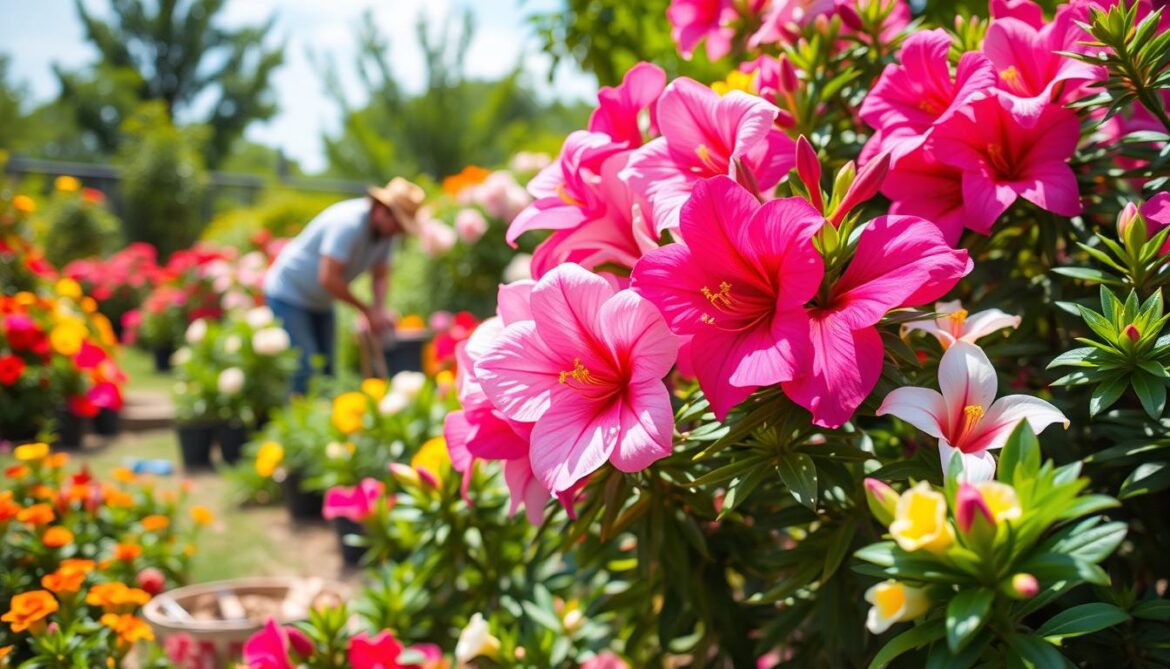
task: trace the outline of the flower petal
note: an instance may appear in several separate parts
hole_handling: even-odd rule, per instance
[[[631,382],[650,380],[658,381],[669,372],[676,361],[679,343],[677,337],[671,333],[657,307],[650,301],[627,289],[619,292],[604,303],[598,316],[602,337],[609,347],[614,359],[627,361],[630,366],[629,375]]]
[[[637,472],[671,453],[674,422],[669,393],[661,380],[654,379],[630,384],[621,407],[621,432],[617,446],[609,458],[616,468],[624,472]]]
[[[978,339],[1005,328],[1018,328],[1022,317],[1008,314],[998,309],[989,309],[972,315],[965,321],[961,340],[973,343]]]
[[[555,494],[565,491],[606,463],[617,446],[621,429],[621,402],[614,401],[600,404],[569,396],[574,390],[562,389],[556,393],[557,399],[534,426],[529,454],[533,470],[547,490]]]
[[[901,387],[892,391],[887,395],[875,415],[892,415],[910,424],[934,438],[942,438],[947,419],[947,411],[942,395],[932,389],[913,387]]]
[[[989,481],[994,479],[997,464],[993,455],[987,451],[981,451],[977,453],[964,453],[946,443],[945,440],[940,440],[939,447],[940,457],[944,478],[949,471],[951,459],[957,455],[963,460],[963,470],[960,480],[970,483]]]
[[[810,313],[810,332],[813,354],[811,363],[802,376],[783,384],[784,391],[794,401],[812,412],[814,425],[835,428],[849,420],[853,413],[873,388],[879,378],[883,362],[884,346],[876,328],[866,327],[854,330],[840,314],[832,312]]]
[[[1024,395],[1010,395],[998,399],[991,406],[963,448],[968,451],[1000,449],[1021,420],[1026,421],[1034,432],[1038,434],[1051,424],[1061,423],[1067,428],[1069,422],[1066,416],[1050,403],[1041,399]]]
[[[559,373],[566,368],[563,356],[553,352],[538,335],[534,321],[521,321],[503,329],[492,346],[475,365],[475,374],[488,398],[504,415],[515,420],[529,422],[537,420],[549,408],[550,392],[559,384]]]

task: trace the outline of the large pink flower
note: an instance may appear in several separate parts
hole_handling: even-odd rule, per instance
[[[1047,106],[1070,101],[1078,97],[1084,84],[1104,78],[1104,69],[1061,55],[1062,51],[1076,51],[1087,36],[1075,22],[1073,7],[1065,6],[1058,10],[1052,22],[1038,27],[1030,23],[1034,13],[1021,11],[1027,18],[1002,17],[991,20],[982,49],[998,72],[1001,101],[1011,108],[1022,125],[1031,127],[1041,120],[1041,116]]]
[[[662,135],[637,150],[622,175],[636,191],[646,197],[653,209],[653,217],[657,231],[677,228],[679,213],[695,184],[703,178],[725,175],[762,191],[773,188],[795,163],[793,139],[773,127],[779,110],[763,99],[736,90],[722,97],[708,87],[690,79],[680,78],[670,84],[660,98],[657,107],[657,117]]]
[[[1019,422],[1025,419],[1036,433],[1054,423],[1069,424],[1064,415],[1048,402],[1025,395],[1009,395],[996,400],[997,382],[996,372],[982,349],[970,343],[959,341],[949,347],[941,360],[938,373],[940,393],[930,389],[913,387],[899,388],[888,394],[876,414],[881,415],[889,414],[898,417],[939,440],[939,449],[944,473],[948,472],[951,459],[957,454],[963,459],[963,479],[972,482],[992,480],[997,464],[989,451],[1001,448]]]
[[[628,149],[637,148],[643,144],[643,132],[639,124],[639,116],[644,109],[649,111],[649,129],[652,135],[657,133],[655,106],[666,85],[666,75],[664,70],[658,66],[647,62],[639,62],[625,74],[621,85],[617,87],[602,87],[598,94],[598,106],[590,116],[588,131],[608,134],[615,142],[625,142]]]
[[[789,397],[812,412],[814,424],[835,428],[847,421],[876,384],[883,364],[884,346],[875,325],[892,309],[929,303],[944,295],[973,267],[966,251],[950,249],[936,226],[928,221],[911,216],[885,216],[872,220],[862,232],[853,258],[841,277],[833,286],[826,301],[809,309],[812,355],[801,376],[782,385]]]
[[[799,34],[801,27],[819,16],[832,14],[836,9],[836,0],[773,0],[763,16],[761,27],[750,37],[749,46],[755,48],[762,44],[793,41]]]
[[[955,74],[951,74],[947,54],[951,44],[951,37],[944,29],[917,32],[907,38],[899,54],[900,63],[887,65],[877,83],[863,101],[860,112],[862,120],[879,132],[880,149],[891,151],[895,160],[918,147],[925,141],[927,133],[934,124],[947,118],[974,93],[992,87],[997,81],[990,61],[982,54],[971,52],[963,54]]]
[[[565,492],[609,460],[621,471],[638,471],[671,452],[673,423],[669,394],[662,379],[675,362],[678,344],[654,305],[630,290],[617,291],[610,282],[573,264],[564,264],[545,275],[531,292],[532,320],[509,324],[475,366],[475,374],[487,396],[506,418],[533,424],[529,454],[533,470],[549,492]]]
[[[937,225],[950,245],[956,245],[965,227],[985,235],[989,234],[992,221],[985,223],[970,214],[963,198],[963,170],[940,161],[925,146],[901,156],[894,162],[882,184],[880,192],[892,201],[888,213],[921,217]]]
[[[384,483],[372,478],[365,478],[355,487],[334,486],[326,491],[323,509],[323,517],[328,520],[339,518],[346,518],[355,522],[360,522],[372,513],[375,505],[384,493]]]
[[[403,665],[398,662],[398,658],[404,649],[402,644],[388,631],[383,631],[371,638],[366,632],[360,633],[351,638],[346,654],[350,669],[401,669],[416,665]]]
[[[1068,163],[1074,152],[1080,135],[1080,123],[1075,113],[1054,105],[1045,105],[1033,127],[1025,127],[1014,113],[1001,104],[998,93],[977,94],[947,120],[935,126],[927,147],[938,160],[962,170],[962,187],[968,226],[978,230],[989,230],[999,216],[1020,196],[1046,210],[1062,216],[1075,216],[1082,210],[1075,175]]]
[[[290,658],[290,652],[295,652],[302,657],[306,657],[313,652],[313,644],[303,633],[294,628],[281,626],[271,617],[266,623],[263,629],[247,639],[242,650],[244,663],[251,669],[295,669],[295,665]]]
[[[809,355],[808,320],[803,305],[815,294],[823,275],[823,261],[810,240],[826,221],[802,198],[783,198],[761,205],[746,189],[724,176],[698,182],[681,215],[681,241],[651,252],[634,268],[632,287],[658,306],[676,334],[693,335],[691,364],[718,419],[759,387],[793,379],[802,359]]]
[[[700,41],[706,40],[706,50],[708,58],[713,61],[721,58],[730,52],[735,30],[726,24],[735,19],[737,15],[732,0],[673,0],[665,13],[672,27],[671,34],[684,58],[690,59],[694,50]]]

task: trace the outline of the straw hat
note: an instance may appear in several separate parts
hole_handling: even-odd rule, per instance
[[[395,215],[406,233],[411,234],[418,234],[421,227],[416,217],[425,200],[425,193],[421,187],[401,177],[395,177],[384,187],[371,186],[367,190],[368,195],[378,202],[391,210]]]

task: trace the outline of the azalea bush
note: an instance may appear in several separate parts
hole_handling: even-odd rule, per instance
[[[73,261],[62,269],[62,275],[78,282],[85,293],[98,301],[100,312],[116,327],[122,327],[126,314],[140,309],[155,284],[159,282],[161,269],[157,263],[157,251],[153,246],[140,242],[129,245],[106,258],[92,257]],[[154,297],[156,302],[166,297]]]
[[[919,17],[901,0],[845,0],[817,3],[674,0],[666,16],[684,57],[700,45],[729,69],[720,82],[673,78],[652,62],[631,67],[619,86],[603,88],[587,128],[568,135],[559,156],[526,185],[534,201],[512,220],[507,240],[535,240],[531,278],[500,286],[496,313],[457,348],[459,410],[446,417],[445,436],[454,470],[499,475],[532,522],[567,538],[558,548],[583,578],[597,569],[609,583],[591,606],[608,613],[606,642],[636,666],[657,665],[680,655],[710,666],[1040,666],[1167,663],[1163,640],[1166,518],[1166,355],[1166,176],[1170,158],[1170,16],[1146,2],[993,2],[980,15],[938,7]],[[517,633],[500,613],[502,647]]]
[[[0,660],[11,666],[46,667],[81,666],[118,666],[134,648],[154,639],[150,626],[136,614],[152,595],[185,583],[200,528],[214,521],[208,509],[200,506],[187,507],[185,489],[168,490],[121,468],[108,481],[97,479],[84,466],[70,473],[68,454],[52,452],[44,442],[18,446],[0,484],[0,538],[6,547],[0,556]],[[145,666],[156,666],[151,659],[159,653],[148,644],[138,656]]]

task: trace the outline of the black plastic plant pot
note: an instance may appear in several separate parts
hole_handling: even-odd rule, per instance
[[[172,368],[171,359],[175,351],[171,348],[154,348],[152,350],[154,361],[154,367],[156,372],[169,372]]]
[[[222,459],[228,464],[235,465],[241,458],[242,449],[249,436],[249,429],[242,423],[231,421],[220,423],[217,429],[217,439]]]
[[[55,428],[56,438],[54,445],[57,449],[66,450],[76,450],[82,447],[84,435],[84,423],[82,418],[67,410],[62,410],[57,417]]]
[[[367,551],[367,547],[363,545],[354,545],[346,541],[347,535],[365,536],[365,527],[349,518],[339,517],[332,520],[337,535],[339,548],[342,558],[346,566],[355,567],[360,564]]]
[[[93,433],[103,436],[117,436],[120,432],[120,412],[110,409],[102,408],[99,412],[93,419]]]
[[[423,371],[422,354],[427,338],[399,338],[392,346],[387,346],[384,350],[388,370],[391,375],[403,371]]]
[[[211,452],[215,437],[215,425],[207,423],[193,423],[191,424],[181,424],[176,427],[183,465],[186,470],[211,469]]]
[[[282,490],[286,507],[292,520],[321,520],[324,503],[324,494],[319,491],[308,491],[302,489],[302,477],[299,472],[289,471],[282,483]]]

